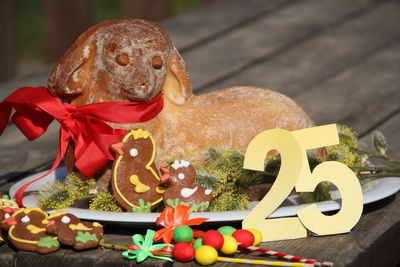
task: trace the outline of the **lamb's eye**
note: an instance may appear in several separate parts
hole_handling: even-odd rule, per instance
[[[181,173],[179,173],[177,177],[179,178],[177,179],[183,180],[185,178],[185,174]]]
[[[163,65],[163,61],[162,57],[157,55],[158,56],[154,56],[151,61],[152,67],[155,69],[161,69]]]
[[[136,148],[132,148],[132,150],[131,148],[129,152],[131,157],[136,157],[138,154],[138,150]]]
[[[116,61],[119,65],[124,66],[128,65],[129,63],[129,58],[127,54],[120,54],[116,56]]]

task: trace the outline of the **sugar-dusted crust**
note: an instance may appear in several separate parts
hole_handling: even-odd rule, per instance
[[[73,105],[80,105],[97,102],[116,101],[140,101],[150,99],[163,89],[165,104],[163,111],[155,118],[148,122],[131,125],[109,124],[115,128],[131,129],[140,128],[150,131],[157,143],[157,154],[155,162],[158,166],[165,166],[168,160],[175,157],[184,158],[192,162],[198,161],[204,149],[210,146],[225,146],[235,149],[245,150],[251,139],[261,132],[269,129],[278,128],[292,130],[314,126],[313,122],[295,101],[284,95],[272,90],[245,86],[229,88],[198,96],[192,94],[189,77],[182,59],[165,32],[156,23],[140,20],[132,19],[128,20],[104,22],[90,29],[80,37],[55,66],[49,78],[49,91],[60,97],[70,100]],[[102,182],[105,191],[110,178],[111,163],[96,177]],[[73,172],[73,148],[71,145],[65,159],[67,169]],[[159,64],[160,58],[154,59],[158,55],[164,63],[160,68]],[[111,44],[117,46],[114,50],[110,48]],[[123,56],[120,54],[126,54],[128,59]]]
[[[284,95],[272,90],[252,87],[233,87],[207,94],[189,97],[184,105],[178,106],[168,103],[160,115],[152,121],[140,125],[139,127],[145,128],[152,132],[157,144],[158,151],[156,163],[163,166],[170,158],[175,156],[187,159],[191,161],[197,161],[201,158],[202,152],[205,148],[212,146],[225,146],[245,151],[251,139],[261,132],[269,129],[278,128],[294,130],[313,126],[313,122],[296,102]],[[125,126],[120,125],[123,129]]]

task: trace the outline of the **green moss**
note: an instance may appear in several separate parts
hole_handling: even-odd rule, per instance
[[[57,180],[49,182],[44,185],[39,193],[39,206],[44,210],[55,210],[67,208],[71,206],[74,200],[74,198],[70,195],[69,191],[65,188],[64,184]]]
[[[300,195],[304,203],[312,203],[317,202],[330,200],[332,199],[330,193],[330,183],[328,182],[323,182],[319,184],[318,184],[314,192],[301,192]]]
[[[358,145],[357,133],[349,127],[345,125],[339,124],[337,124],[338,134],[339,134],[340,144],[343,144],[350,147],[354,147]]]
[[[208,209],[210,211],[224,211],[243,210],[247,209],[247,207],[249,203],[248,197],[244,194],[234,190],[230,191],[228,191],[224,192],[213,199],[210,203],[210,205]]]
[[[342,163],[348,166],[359,166],[361,165],[363,160],[361,156],[357,153],[353,152],[349,146],[345,144],[338,144],[340,145],[330,146],[326,148],[327,154],[326,160],[337,161]]]
[[[76,173],[72,173],[68,175],[67,176],[64,183],[66,189],[74,199],[81,200],[90,197],[90,193],[93,188],[95,188],[96,183],[95,179],[91,178],[92,179],[88,179]]]
[[[105,211],[122,212],[122,208],[121,207],[118,203],[113,195],[109,193],[105,193],[104,192],[97,194],[91,201],[89,207],[92,210]]]

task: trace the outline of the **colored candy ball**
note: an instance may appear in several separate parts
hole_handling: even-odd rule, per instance
[[[218,253],[216,249],[212,247],[207,245],[204,245],[202,246],[196,250],[195,255],[196,262],[202,265],[210,265],[214,263],[217,259],[218,255]]]
[[[221,227],[220,227],[216,230],[223,235],[232,235],[237,229],[231,226],[223,226]]]
[[[193,238],[193,233],[192,229],[189,226],[184,225],[177,227],[173,232],[173,239],[176,243],[181,242],[191,242]]]
[[[232,235],[237,241],[239,244],[240,242],[239,247],[245,248],[253,245],[255,238],[253,234],[250,231],[242,229],[238,229],[240,230],[235,231]]]
[[[173,250],[173,255],[175,259],[182,262],[186,262],[191,260],[193,259],[195,255],[195,251],[193,247],[188,243],[183,242],[179,242],[175,244]]]
[[[206,245],[211,246],[217,250],[221,249],[222,246],[224,242],[223,236],[217,231],[215,230],[208,230],[203,236],[203,245]]]
[[[229,235],[223,235],[224,242],[222,247],[221,247],[220,251],[225,254],[232,254],[236,252],[238,248],[238,244],[236,240],[233,236]]]
[[[262,241],[262,233],[259,231],[255,229],[245,229],[249,231],[253,234],[255,241],[254,239],[253,246],[258,246]]]
[[[195,250],[196,250],[203,245],[203,241],[202,238],[198,238],[194,241],[193,246]]]

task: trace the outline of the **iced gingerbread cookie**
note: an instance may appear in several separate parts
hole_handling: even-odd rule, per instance
[[[8,231],[11,226],[16,224],[15,220],[12,216],[12,214],[19,210],[18,204],[12,199],[9,198],[8,195],[3,194],[1,197],[0,202],[0,229],[3,230]],[[0,233],[0,243],[4,243],[4,238],[1,234],[1,231]]]
[[[11,226],[16,224],[15,218],[11,216],[19,209],[19,208],[17,204],[13,199],[8,199],[10,198],[6,195],[2,195],[1,199],[0,200],[1,204],[0,209],[0,228],[3,230],[8,231]],[[0,243],[4,243],[4,239],[0,231]]]
[[[129,131],[119,143],[112,145],[112,149],[115,151],[116,155],[112,171],[112,190],[119,204],[128,211],[150,212],[151,207],[162,201],[164,190],[160,185],[162,182],[156,166],[154,162],[156,151],[155,142],[150,132],[139,129]]]
[[[79,250],[93,248],[97,247],[102,239],[103,233],[103,226],[96,222],[91,223],[87,222],[83,222],[78,218],[72,214],[65,211],[58,211],[49,215],[49,222],[46,228],[46,232],[52,234],[57,235],[59,242],[64,245],[73,246],[74,249]]]
[[[23,208],[14,213],[12,217],[14,218],[16,223],[10,227],[8,234],[10,242],[18,249],[20,250],[36,252],[41,254],[45,254],[53,252],[59,250],[60,244],[55,236],[50,235],[46,233],[46,228],[48,221],[48,215],[38,207],[33,208]]]
[[[169,175],[169,185],[168,189],[164,192],[164,204],[175,208],[179,204],[187,204],[191,206],[193,211],[204,211],[207,209],[212,198],[212,190],[200,186],[193,183],[196,177],[196,172],[194,168],[189,161],[183,160],[176,160],[167,168],[161,168],[161,172],[165,175]]]

